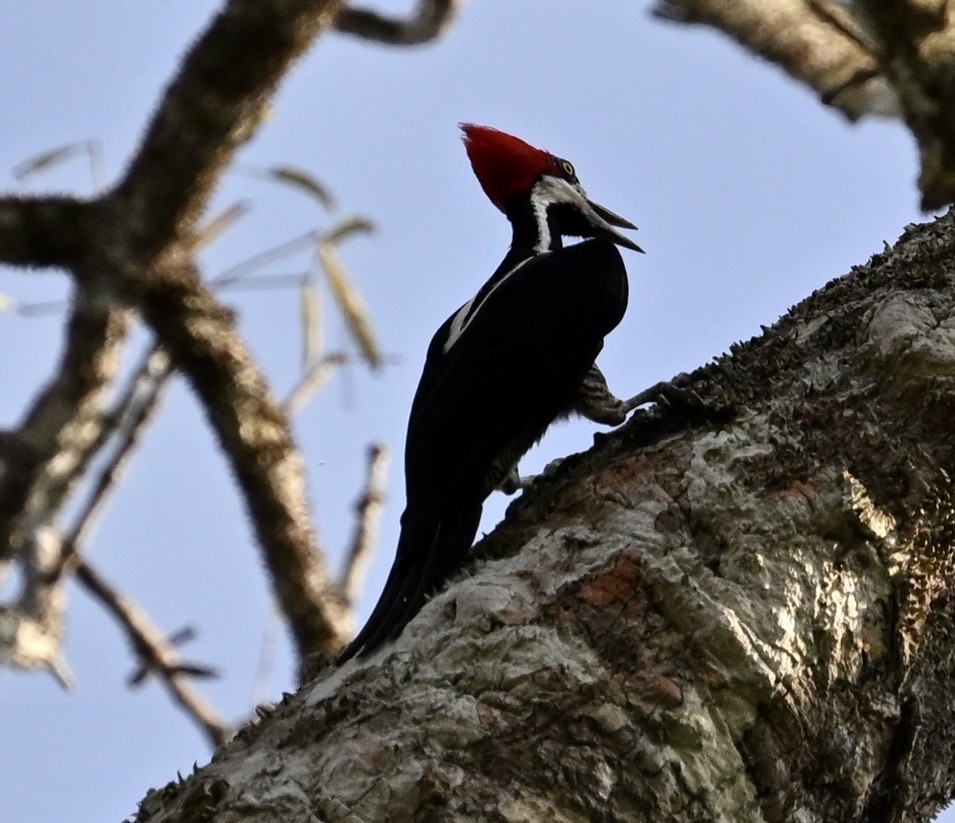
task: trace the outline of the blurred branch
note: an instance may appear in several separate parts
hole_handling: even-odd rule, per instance
[[[247,258],[221,272],[209,281],[209,285],[215,292],[241,283],[248,278],[249,272],[273,262],[283,259],[304,249],[313,247],[317,239],[322,235],[317,231],[313,230],[283,242],[271,248]],[[297,275],[298,279],[300,283],[301,275]]]
[[[750,51],[777,64],[792,76],[808,84],[822,96],[830,96],[833,89],[844,89],[828,102],[854,121],[867,114],[897,115],[898,104],[893,88],[878,71],[865,82],[853,83],[856,79],[878,68],[878,59],[857,35],[850,35],[848,30],[865,31],[865,27],[848,8],[826,0],[743,0],[728,4],[720,0],[658,0],[653,14],[668,21],[686,24],[705,24],[724,31]],[[842,25],[835,25],[819,13],[820,4],[840,20]]]
[[[61,550],[59,536],[53,528],[37,528],[21,538],[17,554],[23,573],[23,589],[13,606],[0,605],[0,664],[27,670],[42,669],[50,672],[63,688],[70,689],[73,683],[73,677],[63,657],[62,643],[65,597],[62,589],[50,575],[59,561]]]
[[[5,525],[9,537],[1,546],[14,554],[23,571],[24,585],[16,605],[3,609],[1,662],[23,668],[48,667],[65,688],[73,682],[60,648],[64,607],[63,570],[75,559],[77,548],[118,476],[120,465],[128,456],[154,402],[140,403],[137,389],[145,376],[162,378],[162,372],[168,373],[168,363],[163,363],[161,353],[153,352],[124,396],[118,401],[114,415],[100,415],[96,399],[112,372],[115,356],[104,351],[116,346],[122,337],[109,333],[110,319],[94,311],[92,318],[83,315],[87,302],[78,296],[64,363],[57,379],[45,390],[18,432],[5,432],[0,440],[0,462],[4,484],[9,482],[15,493],[8,489]],[[50,525],[67,498],[68,490],[118,426],[120,438],[112,457],[101,470],[68,538],[63,539]],[[82,437],[74,441],[69,431],[82,430]],[[88,380],[74,384],[84,374]]]
[[[384,444],[371,444],[368,450],[368,470],[365,490],[356,505],[356,529],[341,575],[340,587],[346,599],[350,604],[354,604],[361,592],[371,555],[377,542],[385,497],[386,480],[390,453]]]
[[[46,171],[78,155],[85,155],[89,163],[91,179],[94,191],[99,192],[103,189],[105,177],[101,143],[97,140],[93,139],[77,142],[52,149],[33,156],[15,166],[11,172],[15,180],[22,182],[28,178]]]
[[[857,0],[855,6],[880,44],[884,72],[899,97],[901,113],[919,145],[921,166],[918,184],[922,194],[921,207],[926,210],[938,209],[955,201],[955,74],[952,70],[955,21],[948,3],[943,0]]]
[[[58,510],[117,420],[101,415],[102,396],[116,373],[118,352],[126,332],[127,306],[137,307],[171,360],[162,370],[181,369],[201,401],[239,483],[280,604],[292,628],[300,660],[314,652],[334,653],[342,644],[347,628],[346,609],[324,565],[310,515],[301,460],[291,441],[287,419],[274,400],[265,379],[235,327],[233,316],[201,283],[191,255],[218,229],[240,217],[241,205],[200,231],[195,227],[221,171],[259,125],[271,97],[288,68],[320,32],[335,24],[337,0],[229,0],[189,51],[167,89],[126,172],[113,190],[85,203],[68,198],[0,198],[0,263],[69,267],[77,286],[58,372],[35,401],[18,429],[0,438],[0,556],[23,554]],[[74,553],[116,480],[152,407],[149,403],[130,409],[111,459],[96,480],[70,536],[68,553]],[[125,600],[111,591],[82,560],[77,560],[77,575],[132,626],[138,622]],[[323,191],[304,176],[280,170],[278,177],[322,200]],[[20,173],[29,174],[63,158],[64,149],[34,158]],[[156,656],[157,665],[176,668],[163,653]]]
[[[139,304],[143,316],[200,398],[239,484],[257,536],[278,602],[289,621],[300,660],[315,652],[335,653],[343,642],[347,629],[347,615],[320,553],[305,494],[306,488],[302,460],[291,440],[287,418],[273,398],[267,382],[235,328],[233,315],[204,287],[192,262],[185,259],[161,272],[156,272],[140,296]]]
[[[142,432],[156,410],[162,393],[173,371],[167,355],[161,347],[154,345],[148,352],[131,379],[125,392],[115,405],[113,413],[107,417],[115,422],[109,430],[116,440],[109,457],[92,479],[87,497],[74,520],[74,524],[64,539],[59,574],[76,562],[78,548],[87,537],[97,516],[107,501],[140,438]]]
[[[340,12],[336,20],[335,27],[339,32],[354,35],[364,39],[391,45],[406,46],[423,44],[436,39],[446,32],[453,22],[457,11],[461,4],[460,0],[419,0],[416,9],[406,18],[389,17],[370,10],[346,6]]]
[[[181,662],[173,642],[162,633],[139,607],[109,584],[84,560],[80,560],[75,567],[75,576],[79,583],[115,616],[126,633],[129,642],[143,666],[159,675],[172,697],[202,729],[213,748],[230,740],[232,732],[209,705],[194,690],[189,682],[190,677],[205,673],[206,669]]]
[[[247,214],[250,208],[249,204],[244,201],[238,201],[207,222],[199,229],[193,242],[193,249],[210,244],[239,220]]]
[[[952,43],[955,39],[955,19],[950,12],[950,5],[942,0],[859,0],[851,3],[834,0],[742,0],[730,4],[718,0],[658,0],[653,12],[660,18],[677,23],[710,25],[727,33],[747,49],[781,66],[787,73],[814,88],[823,103],[838,109],[853,121],[870,114],[903,119],[919,144],[921,167],[919,179],[923,210],[933,210],[955,202],[955,74],[952,70]]]
[[[283,412],[290,417],[296,416],[311,398],[316,393],[321,389],[339,367],[347,361],[347,355],[339,352],[326,354],[317,362],[310,367],[290,392],[282,404]]]
[[[151,265],[172,243],[184,239],[200,215],[221,172],[239,147],[254,134],[278,85],[292,63],[324,29],[335,23],[336,0],[230,0],[189,50],[168,88],[125,175],[110,197],[107,211],[123,230],[122,244],[129,263]]]
[[[26,198],[8,196],[0,198],[0,263],[19,266],[68,268],[78,261],[87,247],[89,240],[84,223],[87,216],[87,205],[68,197],[48,197]]]
[[[124,312],[114,309],[82,288],[76,292],[67,326],[64,350],[55,374],[33,403],[16,431],[7,435],[7,440],[16,440],[19,445],[17,459],[9,462],[0,450],[0,556],[15,550],[38,525],[49,522],[89,460],[102,433],[104,423],[100,417],[101,398],[117,369],[119,350],[124,339],[127,325]]]
[[[249,176],[267,180],[302,192],[317,202],[327,211],[333,211],[336,207],[335,199],[329,188],[310,173],[298,168],[287,165],[280,165],[263,168],[243,165],[232,167],[232,171],[238,171]]]

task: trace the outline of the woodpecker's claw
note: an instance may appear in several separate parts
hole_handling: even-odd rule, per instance
[[[497,486],[497,490],[509,496],[523,490],[529,485],[533,478],[522,478],[519,473],[518,467],[515,465],[510,469],[508,473]]]
[[[661,381],[646,389],[623,403],[628,413],[644,405],[652,403],[663,404],[673,407],[701,407],[706,404],[701,397],[693,390],[680,385],[689,381],[689,376],[685,373],[681,373],[670,381]]]
[[[497,490],[509,495],[529,489],[539,478],[547,478],[552,476],[564,462],[564,458],[557,458],[547,463],[539,474],[523,476],[519,474],[518,467],[514,466],[501,483],[497,486]]]

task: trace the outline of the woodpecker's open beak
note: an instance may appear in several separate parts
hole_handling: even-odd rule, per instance
[[[608,209],[586,198],[587,203],[591,210],[590,221],[599,234],[619,245],[644,254],[643,249],[627,237],[614,229],[615,227],[624,229],[637,230],[636,226]]]

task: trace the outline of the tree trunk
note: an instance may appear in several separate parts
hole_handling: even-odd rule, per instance
[[[138,820],[246,821],[870,821],[928,820],[951,797],[955,776],[953,578],[952,476],[955,465],[955,220],[950,216],[908,230],[899,243],[807,299],[762,335],[691,375],[688,399],[646,411],[536,483],[483,545],[477,566],[429,603],[394,645],[365,660],[323,669],[313,681],[219,752],[209,767],[144,799]]]

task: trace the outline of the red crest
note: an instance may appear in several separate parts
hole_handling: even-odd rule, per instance
[[[542,174],[561,174],[557,159],[549,153],[536,148],[517,138],[496,129],[472,124],[461,124],[465,147],[473,169],[484,191],[495,206],[503,212],[507,201],[513,197],[527,194]]]

